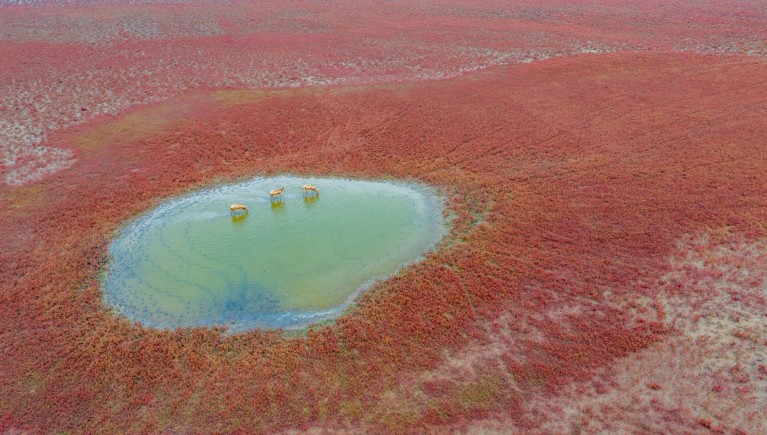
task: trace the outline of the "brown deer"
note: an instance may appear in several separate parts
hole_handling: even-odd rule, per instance
[[[282,194],[285,189],[283,185],[278,189],[269,191],[271,201],[273,202],[276,196],[281,202],[282,198]]]
[[[305,197],[311,193],[312,194],[320,195],[318,189],[314,186],[310,184],[304,184],[302,188]]]
[[[230,207],[230,212],[233,217],[237,211],[243,211],[243,209],[246,214],[248,213],[248,209],[246,205],[237,203],[236,204],[232,204]]]

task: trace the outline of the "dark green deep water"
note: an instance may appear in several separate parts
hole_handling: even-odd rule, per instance
[[[438,242],[446,232],[442,215],[443,203],[429,188],[415,184],[287,177],[265,179],[260,178],[233,185],[215,187],[173,199],[139,217],[122,230],[109,248],[110,262],[103,280],[106,301],[119,312],[147,326],[162,328],[223,325],[236,332],[254,328],[302,327],[314,322],[339,315],[358,293],[375,280],[393,274],[403,265],[415,261]],[[249,214],[233,220],[228,207],[234,202],[249,206]],[[282,185],[286,187],[281,204],[271,204],[268,191]],[[305,198],[300,187],[306,183],[314,184],[320,191],[319,197]]]

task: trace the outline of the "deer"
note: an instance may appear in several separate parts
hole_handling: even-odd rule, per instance
[[[248,213],[248,209],[246,205],[237,203],[236,204],[232,204],[230,207],[230,212],[233,217],[237,211],[243,211],[247,214]]]
[[[304,184],[302,188],[305,197],[306,195],[312,194],[319,195],[319,193],[318,189],[314,186],[310,184]]]
[[[281,195],[285,189],[283,185],[278,189],[272,190],[269,192],[270,196],[270,200],[273,202],[275,198],[278,198],[281,202],[282,197]]]

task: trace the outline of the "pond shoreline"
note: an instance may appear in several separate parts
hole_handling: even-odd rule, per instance
[[[282,175],[273,177],[260,176],[233,183],[219,183],[170,198],[119,226],[109,246],[109,260],[101,275],[104,303],[120,314],[149,328],[208,327],[225,326],[231,334],[253,329],[278,329],[301,330],[313,324],[338,317],[364,292],[422,259],[437,246],[449,232],[449,224],[444,218],[445,198],[428,185],[405,181],[381,180],[358,180],[336,177],[304,177]],[[226,224],[229,214],[227,202],[246,197],[249,213]],[[316,184],[320,191],[319,197],[312,199],[303,196],[299,187],[304,183]],[[282,198],[271,201],[266,187],[287,186]],[[354,263],[336,267],[332,263],[334,258]],[[384,231],[395,231],[398,239]],[[192,268],[182,273],[186,263]],[[317,248],[317,254],[304,251]],[[298,308],[306,301],[308,309]],[[216,230],[208,235],[208,226]]]

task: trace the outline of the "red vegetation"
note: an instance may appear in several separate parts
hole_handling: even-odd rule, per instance
[[[261,0],[254,2],[125,5],[96,1],[42,3],[33,7],[4,5],[0,2],[0,106],[7,109],[0,111],[0,183],[15,185],[31,182],[50,172],[71,165],[71,155],[48,135],[70,125],[78,125],[100,115],[115,115],[130,107],[160,101],[205,87],[282,87],[393,82],[449,77],[499,64],[517,63],[579,53],[602,53],[620,50],[665,50],[767,55],[767,7],[760,1],[721,0],[685,1],[649,0],[607,0],[584,2],[553,0],[457,0],[439,1],[425,0],[379,1],[375,0],[305,1]]]
[[[360,425],[383,431],[496,417],[525,430],[545,425],[541,399],[556,417],[564,388],[580,388],[581,395],[610,393],[618,384],[602,372],[617,361],[647,352],[677,334],[680,327],[669,320],[680,316],[670,301],[691,300],[695,285],[717,277],[712,269],[679,268],[680,243],[687,235],[714,234],[705,245],[689,247],[705,253],[730,240],[767,238],[766,65],[761,60],[742,57],[624,53],[573,57],[494,69],[451,80],[361,88],[262,92],[244,91],[203,92],[58,134],[55,141],[77,148],[75,165],[35,185],[3,191],[0,197],[0,410],[4,427],[47,430],[221,432]],[[220,330],[151,331],[112,315],[101,303],[97,272],[105,264],[108,239],[120,223],[166,197],[218,180],[281,172],[422,180],[445,190],[456,221],[449,238],[434,254],[360,297],[357,307],[332,325],[313,328],[304,338],[259,331],[229,337]],[[731,421],[716,415],[684,415],[664,408],[650,427],[696,431],[702,427],[753,430],[755,420]],[[716,373],[718,384],[698,394],[727,394],[734,402],[761,373],[749,367],[729,367]],[[755,268],[731,287],[732,298],[764,292],[765,268]],[[655,395],[667,390],[662,380],[647,378],[640,383]],[[746,327],[738,332],[739,340],[764,340]],[[716,309],[699,305],[702,316]]]
[[[767,347],[767,325],[765,311],[767,300],[767,239],[753,241],[724,229],[681,239],[670,257],[670,271],[651,284],[656,296],[652,298],[637,298],[635,307],[654,305],[673,329],[664,340],[596,371],[591,379],[566,386],[554,397],[536,397],[524,404],[531,424],[547,432],[562,433],[576,426],[587,432],[608,432],[631,431],[637,428],[654,433],[680,433],[701,431],[697,424],[717,433],[767,433],[767,422],[764,418],[765,392],[767,388],[767,372],[762,364]],[[551,419],[552,413],[561,417]]]

